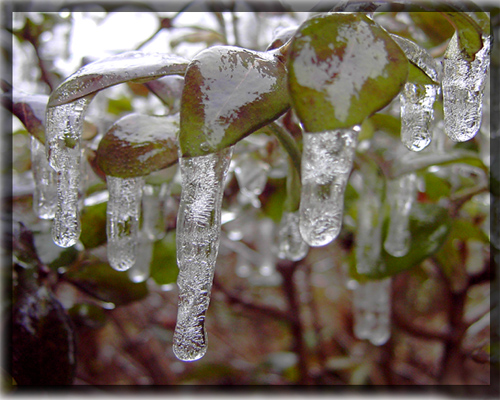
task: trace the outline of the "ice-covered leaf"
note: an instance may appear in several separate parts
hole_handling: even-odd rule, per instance
[[[188,64],[187,60],[177,55],[158,53],[147,53],[139,51],[131,51],[101,59],[86,65],[62,82],[51,94],[48,105],[50,107],[68,103],[111,86],[128,81],[143,82],[153,80],[166,75],[183,75]]]
[[[38,286],[32,277],[19,277],[19,284],[16,291],[17,294],[12,312],[12,322],[10,326],[11,340],[10,344],[12,376],[18,385],[32,385],[36,386],[57,385],[68,385],[72,384],[76,363],[74,335],[71,326],[69,317],[60,303],[45,286]],[[21,275],[27,275],[30,271],[22,271]]]
[[[452,223],[451,219],[446,208],[433,204],[416,203],[413,206],[410,213],[409,229],[411,234],[411,241],[408,251],[404,256],[398,257],[392,256],[383,249],[382,250],[380,261],[374,270],[362,275],[357,272],[355,260],[351,260],[350,271],[351,277],[357,280],[376,279],[381,279],[392,276],[415,266],[439,250],[439,249],[446,239]],[[384,237],[388,229],[387,222],[384,226]]]
[[[442,153],[431,153],[423,154],[415,153],[408,157],[398,158],[392,165],[390,169],[390,174],[392,178],[400,176],[410,172],[422,170],[434,165],[444,165],[456,163],[463,163],[478,167],[489,173],[488,169],[482,161],[477,152],[460,149],[455,149]]]
[[[179,128],[179,114],[168,116],[149,116],[134,113],[121,118],[112,125],[100,142],[97,152],[97,164],[106,175],[124,178],[128,178],[148,175],[152,172],[169,167],[178,161],[178,150],[176,138]]]
[[[45,114],[49,96],[45,95],[32,95],[24,93],[15,90],[11,95],[11,97],[7,94],[2,94],[2,104],[11,110],[14,115],[23,123],[29,133],[38,139],[41,143],[45,143]]]
[[[185,84],[182,96],[179,145],[183,156],[196,156],[209,154],[230,146],[278,117],[289,108],[289,100],[286,82],[286,69],[275,52],[256,52],[232,46],[215,46],[199,53],[189,65],[185,77]]]
[[[458,45],[463,56],[469,61],[473,61],[475,58],[475,54],[483,48],[483,35],[487,37],[490,33],[489,19],[486,13],[482,12],[443,12],[453,26],[455,27],[458,38]]]
[[[408,73],[408,62],[403,52],[386,31],[363,14],[347,13],[331,13],[315,16],[302,24],[292,43],[288,61],[289,85],[293,106],[306,130],[310,132],[321,132],[341,128],[346,128],[362,123],[364,119],[385,106],[399,93]]]
[[[126,304],[143,299],[149,294],[146,282],[136,283],[132,282],[125,273],[114,270],[108,263],[91,263],[73,268],[67,271],[65,275],[65,279],[87,293],[103,301],[113,303],[117,306]]]

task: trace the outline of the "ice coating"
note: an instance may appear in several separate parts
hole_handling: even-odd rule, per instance
[[[50,166],[46,157],[45,147],[39,140],[32,136],[31,139],[31,160],[35,186],[33,197],[33,208],[37,216],[42,219],[53,219],[55,215],[57,203],[57,174]]]
[[[401,257],[407,254],[409,247],[411,234],[409,230],[409,216],[412,204],[415,199],[417,186],[417,177],[415,173],[410,173],[388,182],[387,194],[390,207],[390,215],[388,233],[384,245],[385,250],[394,257]]]
[[[381,75],[386,77],[387,53],[383,40],[376,40],[367,21],[358,21],[360,22],[349,26],[343,26],[339,29],[337,41],[347,44],[342,58],[334,55],[324,61],[320,62],[314,49],[309,43],[311,38],[306,36],[297,39],[304,42],[302,49],[295,59],[294,64],[294,69],[297,81],[300,85],[325,93],[327,99],[334,108],[335,116],[340,122],[345,122],[348,116],[352,97],[357,96],[365,83],[370,78],[376,78]],[[371,55],[372,62],[366,64],[366,59]]]
[[[143,189],[142,202],[142,223],[141,234],[145,236],[152,241],[161,239],[165,236],[166,222],[166,205],[170,189],[166,182],[159,185],[154,185],[146,184]]]
[[[425,85],[408,82],[407,81],[400,96],[401,106],[401,139],[403,143],[409,150],[416,151],[421,151],[431,143],[432,136],[430,129],[430,124],[434,117],[433,107],[439,90],[437,86],[433,85]]]
[[[448,46],[443,62],[443,77],[442,82],[445,132],[451,140],[458,142],[466,141],[474,137],[480,128],[482,117],[482,105],[484,88],[490,64],[490,37],[483,37],[483,47],[475,56],[474,60],[470,61],[465,58],[459,47],[457,33],[455,33]]]
[[[307,244],[314,247],[326,245],[335,239],[338,235],[342,226],[344,192],[352,167],[353,159],[357,143],[358,131],[352,128],[318,133],[305,133],[303,139],[302,170],[302,184],[300,204],[300,219],[299,226],[302,237]]]
[[[57,210],[54,217],[52,230],[54,242],[61,247],[68,247],[74,245],[80,236],[80,227],[78,203],[79,197],[78,192],[80,185],[81,174],[80,170],[81,156],[80,142],[83,128],[84,114],[90,102],[90,96],[76,100],[72,103],[47,108],[46,121],[46,141],[45,148],[49,164],[57,173],[57,191],[58,195]]]
[[[179,290],[179,297],[177,321],[173,339],[173,351],[177,358],[184,361],[193,361],[203,357],[207,349],[207,334],[205,330],[205,314],[209,306],[211,289],[220,239],[221,223],[221,207],[223,195],[224,181],[229,167],[233,149],[229,147],[219,152],[197,157],[179,157],[182,186],[180,203],[178,212],[176,241],[177,249],[177,261],[179,268],[177,283]]]
[[[391,34],[392,39],[396,42],[403,51],[410,62],[414,64],[419,68],[430,78],[437,83],[439,78],[439,71],[438,65],[436,61],[429,52],[415,43],[409,40],[396,35]]]
[[[367,339],[373,344],[378,346],[385,344],[390,337],[391,293],[391,278],[385,278],[387,279],[370,281],[362,283],[358,282],[354,291],[354,333],[357,338],[362,339]]]
[[[278,229],[278,257],[292,261],[298,261],[303,259],[307,255],[309,248],[307,244],[302,238],[299,228],[299,212],[284,212]]]
[[[140,209],[142,190],[144,183],[144,177],[127,178],[123,178],[108,176],[106,178],[109,194],[109,198],[107,208],[107,247],[108,261],[113,268],[119,271],[125,271],[132,267],[136,261]]]

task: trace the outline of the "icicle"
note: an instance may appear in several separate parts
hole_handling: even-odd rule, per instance
[[[42,219],[53,219],[55,215],[57,202],[57,174],[50,166],[46,157],[45,148],[41,142],[33,136],[31,138],[31,155],[32,169],[34,177],[35,187],[33,197],[33,208],[37,216]]]
[[[424,85],[407,82],[400,96],[401,104],[401,138],[403,143],[409,150],[416,151],[420,151],[430,144],[432,136],[430,130],[430,124],[434,117],[433,108],[438,92],[438,87],[434,85]]]
[[[235,175],[239,185],[241,194],[249,199],[252,205],[256,208],[260,208],[261,205],[258,197],[264,190],[267,180],[267,173],[269,169],[269,165],[263,161],[253,158],[249,155],[242,155],[237,161],[235,169]]]
[[[108,261],[113,268],[120,271],[128,270],[136,262],[137,240],[139,221],[139,214],[141,201],[142,189],[144,182],[144,177],[126,178],[107,176],[107,182],[109,194],[109,198],[107,208],[107,236],[108,242],[107,247]]]
[[[409,219],[412,204],[415,198],[417,186],[417,177],[415,173],[410,173],[399,178],[388,182],[387,194],[390,207],[390,215],[388,233],[384,243],[384,247],[387,252],[395,257],[401,257],[407,254],[410,242]]]
[[[376,269],[379,262],[382,244],[382,224],[383,220],[382,203],[382,182],[373,166],[363,163],[361,167],[360,175],[362,186],[360,190],[357,209],[357,230],[355,246],[357,272],[361,273],[371,273]]]
[[[445,130],[446,134],[454,141],[460,142],[469,140],[475,136],[480,127],[482,119],[482,107],[483,93],[490,63],[490,37],[483,37],[483,48],[475,54],[475,59],[472,61],[466,60],[459,46],[457,33],[455,33],[449,44],[443,60],[443,77],[442,81]]]
[[[79,211],[78,207],[80,183],[80,166],[81,156],[80,143],[83,126],[83,117],[91,98],[86,96],[71,103],[47,108],[46,129],[46,152],[50,166],[58,173],[57,184],[58,201],[52,229],[53,241],[61,247],[69,247],[75,244],[79,237],[80,231]]]
[[[302,186],[300,206],[300,232],[305,242],[314,247],[326,245],[337,237],[341,229],[343,214],[343,203],[344,191],[352,168],[352,164],[357,142],[358,128],[349,129],[343,129],[321,133],[305,133],[303,140],[302,171]]]
[[[138,238],[137,245],[137,250],[135,263],[128,271],[128,275],[131,280],[136,283],[145,281],[149,278],[150,274],[150,266],[152,258],[153,252],[153,242],[148,238],[141,233]]]
[[[207,347],[207,335],[205,329],[205,314],[208,308],[212,283],[220,238],[221,227],[220,222],[224,182],[230,162],[233,149],[229,148],[216,153],[203,156],[190,158],[180,157],[180,167],[182,179],[182,189],[177,222],[177,260],[179,268],[177,283],[179,290],[179,299],[177,321],[173,341],[173,351],[177,358],[184,361],[193,361],[199,359],[205,354]]]
[[[387,279],[370,281],[363,283],[358,282],[354,290],[354,332],[357,338],[362,339],[367,339],[373,344],[378,346],[386,343],[390,336],[391,278],[385,278]]]
[[[307,244],[302,238],[299,228],[299,212],[284,212],[278,230],[278,248],[279,252],[278,257],[292,261],[298,261],[303,259],[307,255],[309,248]]]
[[[141,231],[149,240],[153,241],[161,239],[165,236],[166,222],[166,204],[168,200],[170,189],[169,185],[165,182],[160,185],[152,185],[146,184],[143,189],[142,202],[142,227]]]
[[[276,257],[272,247],[274,236],[275,223],[269,218],[265,218],[257,221],[257,235],[256,240],[257,250],[260,255],[261,261],[260,259],[259,271],[262,276],[272,276],[276,271]]]

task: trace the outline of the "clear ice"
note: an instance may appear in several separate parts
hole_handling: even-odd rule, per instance
[[[177,320],[173,340],[173,351],[177,358],[183,361],[193,361],[203,357],[207,349],[207,334],[205,328],[205,315],[209,305],[211,289],[220,239],[221,223],[221,209],[225,178],[230,164],[233,147],[218,152],[203,156],[189,158],[185,157],[179,157],[182,185],[181,198],[178,212],[176,241],[179,272],[177,283],[179,291],[179,298]]]
[[[42,219],[53,219],[55,215],[57,203],[57,173],[50,166],[47,159],[44,145],[36,138],[32,135],[31,140],[31,160],[35,186],[33,197],[33,208],[37,216]]]
[[[490,37],[483,37],[483,48],[477,52],[473,61],[467,60],[459,48],[458,37],[456,32],[450,41],[443,60],[443,74],[442,83],[445,131],[449,138],[457,142],[467,141],[475,136],[480,127],[482,119],[482,110],[483,94],[490,64]]]
[[[90,103],[91,97],[85,97],[70,103],[47,108],[46,127],[46,152],[49,164],[57,173],[57,205],[52,228],[52,234],[54,242],[61,247],[69,247],[75,244],[79,237],[80,233],[79,208],[78,204],[79,200],[81,152],[80,145],[85,111]]]
[[[426,85],[407,82],[404,87],[400,95],[401,107],[401,139],[403,143],[409,150],[416,151],[420,151],[428,146],[431,141],[432,137],[430,129],[430,124],[434,117],[433,107],[438,93],[439,88],[435,85],[430,84]]]
[[[351,128],[319,133],[304,133],[303,138],[302,171],[302,184],[300,204],[300,217],[299,226],[302,237],[307,244],[314,247],[326,245],[335,239],[340,232],[343,216],[343,209],[344,193],[351,170],[357,142],[358,130]]]
[[[307,244],[302,238],[299,228],[299,212],[288,212],[284,211],[278,230],[278,254],[279,258],[286,259],[292,261],[298,261],[303,259],[307,255],[309,248]]]
[[[145,235],[149,240],[153,241],[162,239],[165,235],[166,231],[166,204],[168,200],[170,189],[169,185],[165,182],[160,185],[156,185],[146,184],[143,189],[142,202],[142,221],[141,234]]]
[[[409,249],[411,234],[409,230],[409,216],[414,199],[415,199],[417,186],[417,177],[415,173],[410,173],[393,180],[388,181],[387,196],[390,207],[389,227],[386,239],[384,243],[385,250],[394,257],[401,257],[407,254]]]
[[[358,282],[354,290],[354,299],[353,303],[354,309],[354,333],[357,338],[369,340],[373,344],[378,346],[385,344],[390,337],[391,295],[391,278],[387,278],[382,280],[376,280],[364,282]]]
[[[108,261],[113,268],[119,271],[125,271],[132,267],[136,261],[138,240],[139,218],[142,190],[144,183],[144,177],[127,178],[123,178],[108,176],[106,178],[109,194],[109,198],[107,208],[107,247]]]

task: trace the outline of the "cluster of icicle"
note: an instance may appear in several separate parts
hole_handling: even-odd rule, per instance
[[[180,293],[178,319],[174,337],[174,352],[180,360],[197,360],[206,353],[205,313],[209,303],[212,280],[218,251],[223,183],[230,161],[232,148],[217,153],[193,158],[180,158],[182,192],[177,225],[177,244],[179,272],[178,284]],[[279,242],[280,257],[295,260],[303,259],[309,246],[324,246],[338,237],[342,225],[344,192],[352,168],[359,126],[322,133],[304,133],[300,211],[285,213],[279,229]],[[33,171],[36,182],[34,208],[40,218],[53,219],[52,234],[54,242],[63,248],[76,244],[80,234],[81,180],[81,151],[80,144],[84,113],[91,99],[85,97],[69,103],[48,108],[46,119],[46,158],[42,145],[34,138],[32,142]],[[150,194],[153,189],[144,186],[144,178],[127,179],[108,177],[109,198],[107,215],[108,251],[111,265],[118,270],[129,270],[134,264],[143,269],[134,270],[132,276],[137,280],[144,280],[148,273],[143,267],[149,264],[150,250],[140,252],[161,235],[156,226],[158,219],[150,213],[156,209],[149,204],[142,209],[145,214],[142,230],[139,235],[140,201],[159,202]],[[490,40],[484,37],[484,47],[476,55],[474,61],[467,61],[460,52],[456,34],[452,39],[444,60],[441,86],[443,91],[445,131],[453,141],[470,140],[479,129],[482,107],[482,95],[489,66]],[[431,140],[430,123],[433,118],[433,105],[439,90],[433,85],[418,85],[407,82],[401,94],[402,142],[412,151],[421,151]],[[378,282],[359,283],[355,291],[356,336],[383,344],[389,336],[390,279]],[[387,252],[398,258],[407,253],[409,240],[408,217],[415,185],[415,175],[407,175],[389,184],[392,201],[389,233],[384,245]],[[360,204],[360,225],[370,221],[370,226],[360,226],[357,249],[360,273],[371,266],[366,260],[376,260],[380,247],[380,222],[373,223],[376,203]],[[426,72],[433,80],[437,80],[438,69],[430,54],[400,38],[399,43],[409,59]]]

